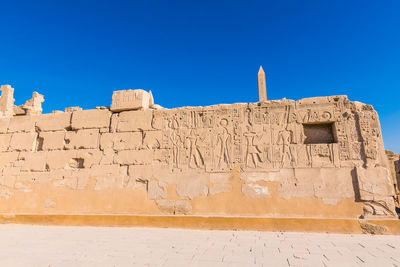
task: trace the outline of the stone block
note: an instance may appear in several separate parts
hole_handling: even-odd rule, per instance
[[[152,122],[153,111],[151,110],[142,110],[140,111],[129,111],[121,112],[118,117],[117,132],[142,131],[152,130],[151,122]]]
[[[154,168],[152,168],[146,165],[130,165],[128,169],[128,172],[129,176],[136,180],[139,180],[146,181],[151,179],[154,178],[153,171]]]
[[[121,189],[124,187],[124,183],[127,178],[127,166],[121,166],[116,164],[114,165],[104,165],[94,166],[91,168],[90,177],[95,178],[96,182],[94,189],[95,190],[119,189]]]
[[[26,133],[23,132],[19,133],[13,133],[11,138],[9,150],[14,151],[32,151],[35,149],[37,141],[37,133],[35,132],[28,132]]]
[[[81,159],[81,161],[84,169],[85,168],[90,168],[94,165],[99,165],[102,158],[103,153],[100,150],[96,149],[81,149],[74,152],[76,152],[74,158],[77,159]]]
[[[0,152],[2,152],[7,151],[9,147],[12,134],[0,134]]]
[[[43,151],[39,151],[35,152],[20,152],[17,162],[15,162],[15,166],[20,166],[22,171],[46,171],[46,162],[47,153]]]
[[[79,150],[61,150],[47,151],[46,162],[50,170],[59,169],[74,169],[89,168],[93,166],[99,164],[102,157],[102,152],[98,150],[94,149],[83,149]]]
[[[11,166],[18,158],[19,152],[4,152],[0,153],[0,167]]]
[[[71,150],[56,150],[52,151],[48,151],[47,154],[46,162],[50,170],[61,169],[68,168],[69,164],[69,161],[73,158],[75,158],[76,152],[77,151]]]
[[[18,176],[18,181],[21,181],[25,183],[39,184],[43,184],[51,182],[50,175],[51,172],[46,171],[44,172],[33,171],[35,172],[27,171],[21,171]]]
[[[167,185],[165,183],[157,181],[158,180],[152,180],[148,182],[147,191],[148,191],[147,194],[148,199],[154,200],[159,199],[164,199],[166,196],[166,189]]]
[[[86,169],[80,169],[76,170],[58,170],[51,172],[51,178],[53,181],[53,185],[57,187],[64,187],[64,186],[74,190],[82,190],[86,189],[89,182],[89,180],[90,170]]]
[[[97,129],[81,129],[83,130],[74,131],[70,131],[66,132],[65,137],[65,148],[68,149],[89,149],[98,148],[99,146],[99,130]]]
[[[161,149],[162,139],[163,134],[162,131],[145,131],[143,135],[143,148],[146,149]]]
[[[12,116],[14,117],[10,118],[10,122],[8,128],[8,132],[12,133],[15,132],[34,132],[35,128],[36,122],[40,116]]]
[[[313,183],[315,196],[322,199],[325,204],[336,205],[341,199],[348,198],[355,198],[353,186],[352,168],[347,168],[343,167],[339,169],[329,168],[322,168],[320,171],[320,175],[315,175]],[[299,172],[300,171],[296,170],[296,175],[299,176]],[[305,176],[307,171],[302,171]],[[307,174],[310,175],[310,170]],[[333,187],[337,190],[332,190]]]
[[[156,203],[161,212],[172,214],[187,214],[191,212],[192,208],[192,207],[189,201],[183,200],[168,200],[163,199],[159,200],[156,200]]]
[[[109,132],[113,133],[116,132],[119,119],[119,113],[113,113],[111,117],[111,121],[110,125]]]
[[[73,107],[68,107],[63,110],[66,112],[71,112],[71,113],[75,111],[79,111],[83,109],[82,108],[77,106]]]
[[[114,158],[115,154],[116,155],[115,151],[111,148],[107,148],[103,150],[103,153],[99,164],[102,165],[108,165],[113,164]]]
[[[149,150],[120,150],[122,151],[118,151],[114,158],[114,163],[124,165],[147,165],[152,163],[152,157],[153,151]]]
[[[71,122],[72,129],[80,129],[101,128],[106,128],[110,127],[110,122],[111,112],[108,110],[103,110],[95,109],[93,110],[87,110],[75,111],[72,113],[72,117]]]
[[[105,133],[101,134],[100,141],[100,146],[102,150],[109,148],[113,148],[115,150],[139,149],[142,147],[142,133],[140,132],[123,132],[121,133]]]
[[[1,176],[0,177],[0,185],[11,188],[14,188],[15,182],[16,184],[17,179],[20,174],[20,168],[18,167],[7,167],[3,169],[3,172]]]
[[[391,197],[395,195],[393,183],[391,178],[390,171],[383,167],[378,167],[367,169],[361,167],[357,167],[356,172],[358,183],[360,196],[362,200],[373,200],[374,198],[385,197]]]
[[[71,113],[51,113],[49,114],[44,114],[39,117],[36,123],[37,128],[41,131],[57,131],[64,130],[70,128],[71,124]]]
[[[134,90],[121,90],[113,92],[111,105],[110,107],[111,111],[116,112],[131,110],[140,109],[148,109],[150,105],[150,101],[151,97],[150,93],[146,92],[145,90],[139,89]]]
[[[209,177],[206,175],[201,175],[195,176],[197,175],[193,175],[191,176],[182,176],[177,182],[176,193],[181,197],[186,197],[190,199],[193,199],[198,196],[207,196],[208,194],[208,189]]]
[[[58,131],[54,132],[40,132],[39,137],[39,142],[42,143],[38,145],[38,150],[54,150],[63,149],[65,144],[65,139],[64,141],[65,135],[65,131]]]
[[[0,133],[6,133],[8,130],[9,125],[10,121],[10,118],[0,118]]]

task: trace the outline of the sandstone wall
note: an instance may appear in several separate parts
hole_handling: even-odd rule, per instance
[[[113,112],[107,109],[83,110],[61,113],[13,117],[0,120],[0,213],[91,214],[181,214],[231,216],[282,216],[354,218],[358,216],[394,216],[394,188],[383,146],[378,116],[371,106],[349,101],[345,96],[302,99],[298,101],[284,100],[257,103],[179,108],[167,110],[141,110]]]

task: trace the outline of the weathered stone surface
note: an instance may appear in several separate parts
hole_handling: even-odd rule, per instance
[[[52,113],[48,114],[44,114],[38,118],[36,124],[37,128],[41,131],[58,131],[70,128],[71,124],[71,113]]]
[[[366,169],[361,167],[357,167],[356,171],[359,187],[360,196],[362,200],[372,200],[378,197],[387,197],[394,196],[394,190],[392,181],[389,172],[386,168],[382,167],[376,167],[373,169]]]
[[[17,180],[25,184],[34,185],[40,185],[47,184],[51,182],[51,176],[50,172],[47,171],[43,172],[33,171],[35,172],[27,171],[20,171],[18,174]]]
[[[74,131],[70,131],[66,132],[65,137],[65,148],[68,149],[87,149],[98,148],[99,146],[99,139],[100,135],[98,129],[81,129],[83,130]]]
[[[27,193],[32,192],[32,188],[28,185],[21,182],[16,182],[14,185],[14,189],[18,191]]]
[[[0,177],[0,185],[10,188],[14,188],[15,182],[16,184],[17,179],[20,174],[20,168],[18,167],[7,167],[3,169],[3,172],[1,176]]]
[[[75,111],[72,113],[72,117],[71,122],[72,129],[80,129],[101,128],[106,128],[110,127],[110,122],[111,112],[107,110],[100,110],[96,109],[94,110],[89,110]]]
[[[13,133],[11,138],[10,145],[10,150],[23,151],[32,151],[35,149],[36,145],[37,137],[37,133],[35,132],[30,132],[26,133],[22,132],[23,133]]]
[[[56,206],[56,202],[50,199],[45,199],[44,202],[44,207],[47,208],[55,208]]]
[[[19,153],[20,152],[4,152],[0,153],[0,167],[3,168],[3,167],[12,165],[13,163],[17,161]]]
[[[249,183],[247,184],[243,184],[242,187],[242,193],[247,196],[254,198],[266,198],[270,197],[270,192],[269,194],[268,186],[264,186],[254,183]]]
[[[5,133],[8,131],[9,124],[10,122],[10,118],[0,118],[0,134]]]
[[[14,115],[13,106],[14,108],[14,97],[13,99],[14,88],[13,88],[9,85],[2,85],[0,89],[1,90],[0,103],[0,116],[3,117],[10,117]]]
[[[69,167],[69,163],[71,159],[76,158],[76,151],[74,150],[56,150],[54,151],[48,151],[47,154],[46,159],[46,163],[49,167],[50,170],[61,169],[67,168]]]
[[[42,113],[42,104],[44,101],[44,96],[36,92],[33,92],[32,97],[32,99],[28,100],[22,107],[22,109],[24,109],[26,115],[38,115]]]
[[[153,168],[148,166],[149,165],[130,165],[128,169],[128,172],[129,176],[136,180],[148,181],[149,180],[157,177],[154,177],[154,175]]]
[[[148,150],[121,150],[123,151],[118,151],[114,158],[114,163],[124,165],[146,165],[151,164],[152,160],[152,151]]]
[[[160,210],[165,213],[174,214],[187,214],[191,212],[192,208],[192,207],[188,201],[174,200],[157,200],[156,202]]]
[[[93,166],[90,170],[90,177],[95,178],[96,182],[94,189],[95,190],[119,189],[121,189],[124,187],[124,182],[127,177],[127,167],[118,165],[106,165],[104,166]]]
[[[359,194],[360,199],[364,201],[364,216],[396,216],[395,206],[392,200],[395,193],[393,184],[393,180],[391,178],[390,171],[386,168],[380,166],[372,169],[367,169],[360,167],[356,167],[356,172],[358,184]]]
[[[215,183],[217,184],[213,184],[209,189],[209,194],[212,195],[221,193],[228,192],[232,191],[232,184],[228,183]]]
[[[9,147],[12,134],[0,134],[0,152],[2,152],[7,151]]]
[[[100,142],[100,146],[102,150],[109,148],[113,148],[115,150],[139,149],[142,148],[142,133],[140,132],[124,132],[122,133],[105,133],[101,134]]]
[[[140,89],[134,90],[124,90],[114,91],[112,96],[112,100],[110,110],[114,112],[118,112],[123,111],[139,109],[149,109],[150,104],[154,104],[152,97],[151,92],[149,93],[144,90]]]
[[[8,132],[12,133],[13,132],[34,132],[37,119],[40,117],[38,116],[15,116],[10,119],[10,122],[8,128]]]
[[[65,110],[63,111],[68,112],[80,111],[83,109],[80,107],[76,106],[74,107],[69,107],[65,108]]]
[[[103,165],[108,165],[113,164],[114,160],[114,156],[116,155],[115,151],[111,148],[105,148],[107,149],[103,149],[103,154],[101,158],[100,164]]]
[[[53,175],[52,179],[53,181],[53,185],[56,187],[66,187],[75,190],[83,190],[87,188],[89,181],[89,177],[90,171],[87,169],[81,169],[77,170],[57,170],[52,173]]]
[[[241,173],[241,179],[242,179],[246,182],[254,182],[263,181],[267,182],[280,181],[281,179],[281,174],[279,170],[275,171],[265,172],[253,172]]]
[[[21,171],[46,171],[46,156],[47,156],[46,152],[42,151],[38,152],[21,152],[18,157],[18,162],[15,163],[15,166],[19,166],[21,167]]]
[[[228,173],[211,173],[210,176],[210,183],[216,184],[217,183],[228,183],[230,182],[232,178],[232,174]]]
[[[140,130],[151,130],[153,129],[151,125],[152,121],[153,113],[151,110],[145,110],[143,111],[129,111],[121,112],[119,115],[117,125],[117,132],[142,131]]]
[[[65,139],[64,141],[65,135],[65,131],[57,131],[55,132],[40,132],[39,137],[39,142],[40,142],[38,150],[54,150],[63,149],[65,145]]]
[[[160,149],[162,145],[162,141],[163,135],[162,131],[145,131],[143,135],[143,143],[142,147],[145,149],[151,149],[153,150]]]
[[[154,180],[152,180],[148,182],[147,187],[148,193],[147,195],[148,199],[154,200],[161,199],[165,199],[166,195],[166,185],[165,183]]]
[[[177,193],[180,197],[185,197],[191,199],[193,199],[198,196],[204,196],[208,195],[208,189],[207,185],[209,182],[209,177],[195,176],[193,177],[182,177],[182,178],[177,185],[176,189]]]

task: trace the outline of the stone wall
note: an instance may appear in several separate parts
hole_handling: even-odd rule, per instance
[[[93,214],[146,214],[150,215],[177,214],[228,216],[254,216],[354,218],[360,216],[394,216],[394,187],[384,150],[378,116],[371,106],[356,102],[350,102],[345,95],[304,99],[296,101],[286,99],[266,102],[154,110],[150,109],[113,112],[106,108],[91,110],[76,110],[40,115],[26,115],[0,119],[0,213]]]

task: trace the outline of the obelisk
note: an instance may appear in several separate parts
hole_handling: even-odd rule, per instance
[[[263,102],[267,101],[266,81],[265,77],[265,73],[262,67],[261,65],[258,74],[258,84],[259,98],[259,102]]]

